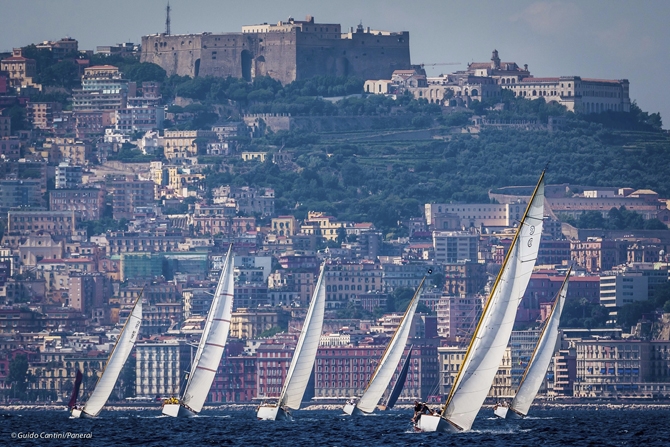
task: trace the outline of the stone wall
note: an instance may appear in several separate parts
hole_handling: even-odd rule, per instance
[[[141,61],[155,63],[165,69],[168,75],[176,74],[189,77],[207,76],[244,78],[250,81],[257,76],[269,76],[285,84],[295,80],[306,79],[316,76],[354,76],[364,79],[390,79],[393,70],[410,68],[409,32],[378,34],[363,32],[352,33],[341,39],[323,38],[315,34],[305,33],[296,28],[289,32],[277,33],[240,33],[172,35],[151,35],[142,37],[142,48]]]

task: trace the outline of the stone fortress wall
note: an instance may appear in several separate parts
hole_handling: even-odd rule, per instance
[[[317,24],[309,15],[306,21],[291,20],[273,25],[266,24],[245,26],[242,33],[209,33],[178,35],[155,34],[142,37],[142,48],[141,61],[155,63],[165,69],[168,75],[176,74],[189,77],[207,76],[243,78],[250,81],[257,76],[269,76],[285,84],[317,76],[351,76],[363,79],[389,78],[394,70],[410,68],[409,33],[380,31],[366,29],[361,26],[347,33],[341,33],[340,24]]]

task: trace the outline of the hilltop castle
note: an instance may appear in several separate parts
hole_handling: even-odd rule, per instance
[[[355,31],[352,27],[348,33],[342,33],[340,24],[316,23],[313,17],[308,16],[305,21],[297,21],[292,18],[275,24],[243,25],[241,33],[228,33],[216,34],[208,33],[179,35],[159,34],[143,36],[141,61],[155,63],[165,69],[169,75],[236,77],[250,81],[259,76],[270,76],[283,84],[316,76],[351,76],[367,79],[389,78],[394,70],[410,68],[409,31],[393,32],[373,30],[359,25]]]

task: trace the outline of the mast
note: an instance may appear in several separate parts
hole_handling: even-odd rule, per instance
[[[511,410],[523,416],[527,415],[529,409],[544,379],[547,369],[552,358],[558,337],[558,329],[563,308],[564,303],[567,295],[568,283],[571,271],[571,267],[568,271],[547,319],[544,324],[537,343],[534,349],[533,353],[521,379],[517,393],[510,407]]]
[[[308,311],[295,349],[278,403],[279,408],[284,405],[292,409],[299,409],[304,393],[310,378],[317,352],[321,335],[325,310],[325,292],[324,279],[326,266],[324,262],[322,267]]]
[[[368,413],[373,412],[391,380],[404,351],[411,327],[411,323],[415,313],[421,294],[426,277],[424,276],[406,310],[401,320],[385,350],[379,363],[374,371],[363,395],[356,406],[362,411]]]
[[[461,367],[451,389],[441,416],[459,430],[469,430],[488,392],[510,337],[518,304],[525,291],[537,257],[543,221],[544,187],[544,170],[533,193],[490,294],[467,350]]]

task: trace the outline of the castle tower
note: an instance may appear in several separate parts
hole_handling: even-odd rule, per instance
[[[501,63],[500,59],[498,55],[498,51],[494,49],[492,53],[492,57],[491,59],[492,63],[491,67],[493,68],[491,69],[500,69]]]

